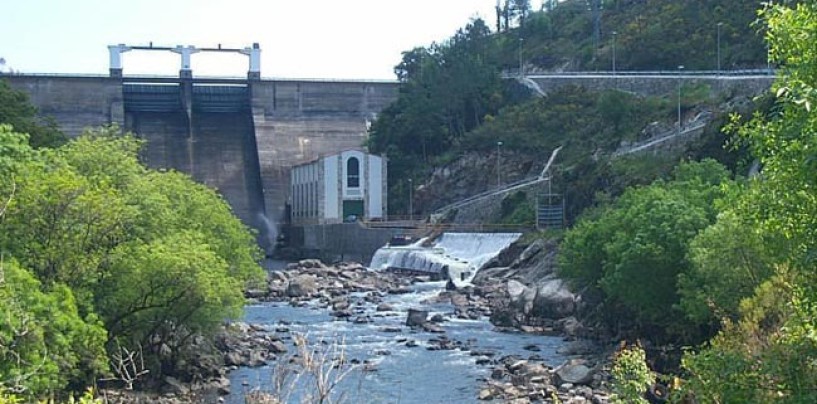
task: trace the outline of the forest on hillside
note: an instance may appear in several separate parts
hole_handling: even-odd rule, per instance
[[[543,101],[533,97],[528,89],[512,80],[502,80],[501,73],[517,70],[521,62],[526,71],[611,70],[614,41],[617,70],[647,70],[676,69],[679,64],[689,69],[715,70],[718,64],[718,54],[723,69],[765,68],[768,63],[768,50],[762,38],[766,25],[757,19],[762,1],[707,0],[703,1],[620,0],[616,1],[567,0],[559,2],[546,2],[542,10],[531,10],[529,1],[503,1],[497,8],[496,21],[474,20],[445,41],[405,51],[394,72],[401,84],[397,100],[380,114],[372,126],[367,144],[371,152],[387,155],[390,159],[389,182],[393,213],[404,212],[407,207],[398,202],[406,200],[406,177],[419,184],[432,167],[439,166],[469,151],[489,150],[501,139],[507,151],[548,156],[554,145],[571,137],[577,132],[591,132],[594,128],[605,128],[606,133],[597,133],[589,144],[605,148],[631,136],[651,119],[671,119],[672,108],[664,101],[639,99],[623,94],[584,94],[585,99],[562,93]],[[553,121],[553,115],[561,115],[560,108],[568,110],[567,116],[594,117],[592,122]],[[555,125],[569,126],[567,133],[556,130]],[[684,109],[699,101],[686,98]]]

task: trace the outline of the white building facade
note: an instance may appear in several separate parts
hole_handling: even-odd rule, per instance
[[[292,224],[326,224],[354,220],[386,220],[387,160],[382,157],[357,150],[348,150],[339,153],[322,157],[314,161],[294,166],[290,175],[290,219]]]

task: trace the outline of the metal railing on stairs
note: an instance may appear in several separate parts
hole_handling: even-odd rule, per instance
[[[549,171],[552,164],[562,147],[558,146],[552,153],[548,161],[539,176],[535,177],[530,177],[504,186],[498,189],[488,190],[442,207],[436,210],[431,216],[442,215],[452,210],[460,208],[471,204],[483,199],[498,195],[505,194],[520,189],[541,183],[550,180]]]

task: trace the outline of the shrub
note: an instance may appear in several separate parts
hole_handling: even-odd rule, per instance
[[[649,402],[643,396],[649,387],[655,382],[655,378],[646,363],[645,352],[640,345],[636,344],[629,347],[623,346],[616,356],[611,370],[612,380],[612,402],[617,403],[645,403]]]

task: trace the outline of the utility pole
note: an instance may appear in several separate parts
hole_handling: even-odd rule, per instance
[[[617,32],[613,30],[612,35],[612,70],[614,77],[616,73],[616,40]]]
[[[413,181],[410,177],[408,180],[409,188],[409,199],[408,203],[409,207],[408,206],[409,212],[409,220],[413,222]]]
[[[497,188],[501,187],[501,170],[500,172],[501,164],[501,147],[503,144],[503,142],[498,140],[497,145]]]
[[[721,73],[721,28],[723,24],[722,22],[718,22],[717,25],[717,65],[718,75],[722,74]]]
[[[684,65],[678,65],[678,101],[677,105],[678,123],[678,133],[681,134],[682,122],[681,105],[682,79],[681,75],[684,68]]]

